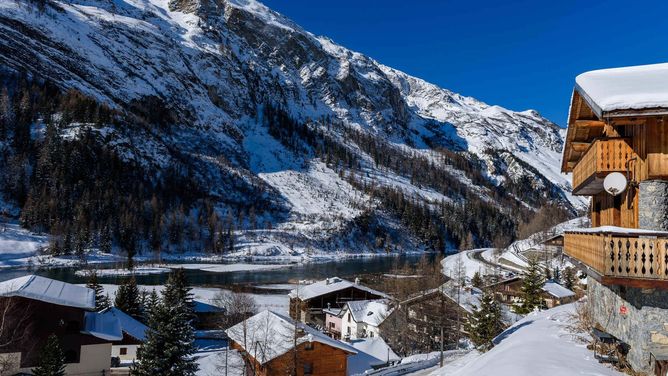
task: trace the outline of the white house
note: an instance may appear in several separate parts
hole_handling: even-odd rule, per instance
[[[347,302],[341,310],[339,316],[341,319],[341,332],[342,337],[348,340],[363,338],[371,338],[380,336],[380,329],[379,327],[391,311],[386,300],[361,300],[355,301]]]

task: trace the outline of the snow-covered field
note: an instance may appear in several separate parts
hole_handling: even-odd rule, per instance
[[[499,335],[495,340],[496,346],[484,354],[474,351],[430,373],[433,376],[473,376],[486,375],[505,376],[528,375],[563,376],[581,375],[596,376],[619,376],[623,374],[597,361],[592,351],[587,349],[584,340],[589,339],[588,334],[572,332],[569,327],[576,302],[541,312],[530,314]]]

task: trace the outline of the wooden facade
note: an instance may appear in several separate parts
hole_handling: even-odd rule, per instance
[[[335,348],[319,342],[303,343],[298,346],[295,355],[295,350],[291,350],[286,353],[263,364],[254,359],[252,355],[245,351],[241,345],[235,342],[231,342],[231,347],[241,352],[247,365],[246,375],[251,376],[282,376],[287,375],[306,376],[310,375],[325,376],[346,376],[347,372],[347,357],[351,354],[341,349]]]
[[[639,182],[650,179],[668,179],[668,110],[657,109],[612,111],[608,112],[595,111],[585,95],[576,89],[573,95],[561,172],[573,172],[573,194],[591,196],[590,214],[592,227],[612,226],[639,230]],[[612,233],[585,231],[568,231],[564,237],[564,252],[589,267],[601,281],[606,283],[639,284],[635,280],[668,281],[668,257],[663,247],[668,240],[659,234]],[[616,196],[603,191],[602,181],[611,171],[624,174],[629,182],[625,192]]]

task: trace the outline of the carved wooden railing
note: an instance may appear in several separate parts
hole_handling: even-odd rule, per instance
[[[636,155],[629,143],[629,139],[623,138],[614,138],[612,139],[600,139],[595,141],[586,152],[584,156],[580,159],[573,170],[573,190],[575,194],[593,175],[606,174],[612,172],[626,172],[626,163]]]
[[[668,233],[634,230],[627,233],[605,230],[597,232],[595,228],[581,231],[569,231],[564,234],[564,253],[588,266],[602,276],[609,277],[639,279],[668,280]]]

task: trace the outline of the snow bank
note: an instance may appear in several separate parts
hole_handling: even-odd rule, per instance
[[[504,376],[525,375],[567,376],[576,375],[603,376],[619,376],[624,375],[606,365],[598,363],[593,354],[577,337],[587,337],[587,333],[572,333],[566,328],[574,309],[573,303],[537,313],[531,314],[502,333],[495,340],[496,346],[486,353],[482,354],[474,352],[435,371],[430,375],[467,376],[490,375]]]

